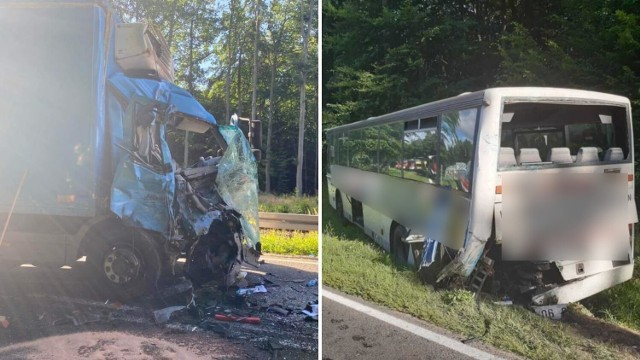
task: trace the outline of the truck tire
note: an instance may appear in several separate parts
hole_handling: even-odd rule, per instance
[[[96,293],[123,301],[130,301],[155,292],[162,270],[160,255],[156,244],[148,235],[134,230],[134,234],[123,236],[122,232],[110,239],[100,239],[88,245],[87,264],[91,272],[92,286]]]

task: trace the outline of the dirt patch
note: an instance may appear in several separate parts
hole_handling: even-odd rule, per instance
[[[206,356],[199,355],[189,350],[186,346],[182,347],[159,339],[150,340],[146,337],[138,336],[123,332],[84,332],[69,335],[55,336],[10,346],[0,349],[0,358],[7,359],[22,359],[26,358],[39,360],[52,359],[126,359],[148,359],[157,360],[180,359],[209,359],[225,354],[215,353],[210,353]]]
[[[600,342],[611,344],[628,350],[636,358],[640,358],[640,333],[614,324],[608,323],[595,317],[575,311],[569,311],[563,320],[572,325],[573,330],[577,333],[586,338],[596,340]]]

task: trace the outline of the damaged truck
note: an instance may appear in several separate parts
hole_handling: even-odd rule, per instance
[[[192,95],[174,84],[173,64],[168,46],[157,29],[142,23],[122,23],[107,1],[53,0],[6,1],[0,0],[0,36],[3,46],[0,58],[0,258],[4,266],[27,264],[44,267],[79,266],[78,259],[92,272],[91,283],[124,297],[133,298],[156,290],[161,279],[187,276],[196,285],[212,280],[232,282],[242,262],[256,263],[260,253],[258,214],[256,151],[238,127],[218,125],[215,119]]]
[[[476,293],[483,291],[500,296],[509,295],[515,302],[533,306],[564,304],[580,300],[630,279],[634,265],[634,225],[637,221],[634,187],[634,151],[630,101],[626,97],[581,90],[524,87],[489,89],[461,95],[330,129],[327,133],[329,166],[327,180],[330,203],[340,215],[360,227],[399,263],[414,267],[429,283],[468,287]]]

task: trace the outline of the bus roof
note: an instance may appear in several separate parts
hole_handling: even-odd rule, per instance
[[[543,87],[503,87],[501,88],[491,88],[469,93],[465,93],[452,97],[408,108],[382,115],[328,129],[327,132],[344,131],[373,126],[405,120],[413,120],[435,116],[443,112],[480,106],[485,103],[505,97],[517,98],[522,100],[534,98],[539,101],[544,100],[586,100],[601,104],[608,103],[622,105],[628,105],[630,100],[626,97],[604,93],[584,90]]]

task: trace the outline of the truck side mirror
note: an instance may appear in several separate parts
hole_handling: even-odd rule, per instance
[[[256,162],[260,162],[262,158],[262,151],[259,149],[252,149],[252,152],[256,161]]]
[[[252,148],[257,149],[261,149],[262,147],[262,131],[261,120],[255,120],[251,122],[252,128],[252,139],[250,139],[251,144]]]

